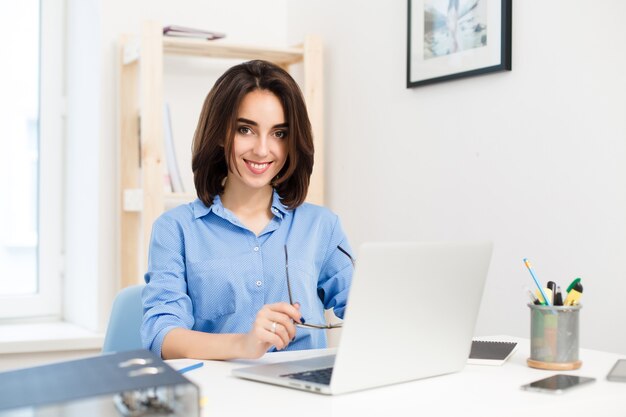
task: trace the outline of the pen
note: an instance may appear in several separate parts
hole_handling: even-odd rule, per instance
[[[526,287],[526,290],[532,303],[536,305],[542,304],[541,303],[537,297],[533,293],[530,289],[531,288]]]
[[[179,373],[182,374],[190,371],[201,367],[203,366],[203,362],[199,362],[185,367],[184,367],[178,370]]]
[[[540,293],[544,299],[545,305],[550,305],[548,299],[544,293],[542,288],[538,281],[530,264],[530,263],[527,258],[524,258],[523,261],[530,273],[535,283],[538,288]]]

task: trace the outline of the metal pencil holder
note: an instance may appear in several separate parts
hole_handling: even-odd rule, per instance
[[[529,304],[531,316],[530,356],[527,360],[528,366],[541,369],[558,370],[571,370],[581,368],[582,362],[579,358],[579,312],[582,307],[581,305],[569,306],[549,306]]]

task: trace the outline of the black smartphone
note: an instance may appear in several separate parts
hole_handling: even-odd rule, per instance
[[[611,381],[626,382],[626,359],[619,359],[615,364],[607,376],[607,380]]]
[[[559,394],[574,387],[595,381],[595,378],[563,374],[557,374],[552,376],[523,385],[521,388],[525,390]]]

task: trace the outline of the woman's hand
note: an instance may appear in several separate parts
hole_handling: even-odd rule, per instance
[[[296,332],[294,321],[299,323],[301,318],[298,304],[291,305],[287,303],[282,302],[278,303],[265,305],[257,314],[256,318],[251,331],[244,336],[244,344],[243,349],[247,358],[259,358],[273,345],[278,351],[286,348],[290,341],[294,339]]]

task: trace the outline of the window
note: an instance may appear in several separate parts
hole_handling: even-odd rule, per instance
[[[63,0],[24,0],[13,4],[11,12],[1,14],[0,21],[6,35],[3,45],[3,64],[0,68],[0,137],[0,239],[0,319],[35,316],[60,316],[60,285],[62,272],[61,241],[62,164],[63,102]]]

